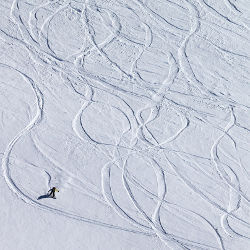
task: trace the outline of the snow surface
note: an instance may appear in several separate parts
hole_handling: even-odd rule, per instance
[[[44,0],[0,0],[0,120],[0,156],[2,163],[2,172],[0,178],[0,250],[6,250],[104,250],[211,249],[250,250],[250,112],[250,0]],[[42,197],[54,185],[59,189],[56,200]]]

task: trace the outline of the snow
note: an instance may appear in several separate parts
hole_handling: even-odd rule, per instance
[[[32,0],[6,0],[0,2],[0,156],[2,164],[0,179],[0,250],[70,250],[74,249],[101,250],[209,249],[250,250],[250,171],[249,167],[250,117],[250,2],[240,0]],[[43,197],[52,186],[58,187],[57,200]]]

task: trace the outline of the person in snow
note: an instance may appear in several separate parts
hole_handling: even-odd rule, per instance
[[[52,194],[52,198],[55,198],[55,192],[59,192],[58,188],[57,190],[56,187],[51,188],[48,192],[48,194],[49,198]]]

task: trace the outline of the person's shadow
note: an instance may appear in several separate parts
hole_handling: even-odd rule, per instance
[[[46,195],[42,195],[37,198],[37,200],[48,198],[50,198],[50,197],[47,193]]]

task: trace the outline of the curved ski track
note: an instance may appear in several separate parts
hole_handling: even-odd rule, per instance
[[[233,227],[232,220],[250,233],[250,221],[239,213],[245,206],[249,208],[250,198],[246,191],[250,184],[243,178],[249,175],[240,154],[241,146],[232,131],[239,128],[249,133],[250,129],[242,114],[249,111],[250,104],[247,100],[250,92],[242,93],[243,97],[239,100],[233,84],[237,82],[244,87],[248,80],[249,71],[243,65],[249,62],[250,54],[234,51],[234,47],[226,49],[222,42],[217,44],[212,32],[210,37],[204,30],[211,23],[211,30],[220,29],[249,43],[249,27],[243,17],[243,8],[237,1],[225,0],[219,5],[214,6],[207,0],[197,0],[157,1],[160,6],[155,1],[129,0],[112,2],[112,1],[85,0],[79,1],[63,0],[43,1],[29,9],[28,15],[24,15],[25,0],[13,0],[10,11],[10,19],[18,30],[18,35],[0,27],[0,36],[3,41],[24,48],[36,72],[31,74],[23,68],[0,62],[0,66],[14,71],[22,76],[32,89],[36,99],[36,113],[27,126],[13,137],[5,149],[2,159],[3,176],[11,191],[28,204],[55,214],[103,227],[158,238],[169,249],[232,249],[228,247],[231,237],[249,240],[250,236]],[[60,209],[45,204],[28,195],[13,179],[9,162],[16,145],[27,135],[31,135],[35,150],[51,164],[51,171],[58,171],[70,180],[68,185],[83,190],[83,194],[111,209],[126,225],[119,225],[114,221],[106,222],[75,214],[67,207]],[[56,95],[56,84],[46,85],[42,78],[52,74],[59,83],[63,82],[64,86],[77,101],[74,105],[74,114],[70,122],[72,130],[65,132],[71,135],[73,141],[89,147],[106,161],[97,179],[100,185],[94,185],[87,177],[83,178],[64,168],[49,152],[32,130],[39,130],[48,120],[42,121],[46,105],[46,112],[51,112],[46,100]],[[70,12],[76,28],[80,26],[77,36],[81,37],[82,44],[71,54],[63,54],[61,46],[65,42],[60,40],[60,29],[55,28],[57,18],[67,18]],[[226,68],[221,71],[202,61],[199,55],[201,48],[197,42],[199,39],[208,43],[206,50],[214,56],[221,55],[220,61]],[[144,176],[144,173],[136,172],[136,167],[130,162],[140,160],[145,166],[145,172],[152,171],[153,175]],[[243,70],[243,76],[238,76],[232,84],[233,79],[224,72],[232,70],[236,65]],[[180,17],[164,16],[157,12],[160,7],[181,13]],[[102,141],[102,136],[96,132],[101,121],[111,130],[101,131],[110,141]],[[124,206],[122,198],[118,198],[117,181],[130,202]],[[96,114],[89,115],[89,110],[96,107],[101,107],[110,111],[109,117],[104,115],[101,108]],[[209,184],[202,186],[192,177],[192,173],[200,178],[206,178]],[[221,199],[217,200],[214,188],[209,183],[215,183],[220,189]],[[49,169],[44,169],[50,185],[52,181]],[[185,195],[190,195],[190,204],[184,204]],[[196,198],[200,208],[192,204]],[[182,236],[185,231],[191,231],[190,235]],[[176,190],[185,188],[182,195]],[[195,145],[192,140],[197,141],[197,148],[193,149]],[[211,17],[219,21],[213,24]],[[58,107],[67,111],[66,102],[64,107]],[[39,16],[41,10],[47,14]],[[188,21],[190,26],[182,25]],[[223,14],[224,8],[229,11]],[[220,11],[219,6],[225,6]],[[201,233],[196,235],[198,229]],[[207,133],[211,133],[208,139]],[[138,192],[141,196],[138,200]]]

